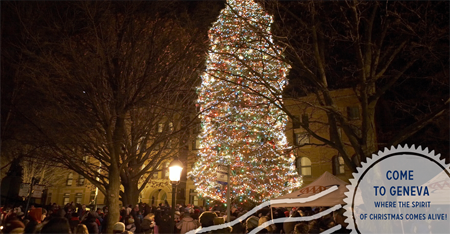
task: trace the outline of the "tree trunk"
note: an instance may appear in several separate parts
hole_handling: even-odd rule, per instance
[[[117,167],[118,166],[112,165],[110,166],[109,177],[109,185],[107,189],[107,194],[104,196],[108,197],[107,201],[108,201],[107,205],[109,209],[107,223],[107,227],[106,232],[109,233],[113,233],[113,228],[114,224],[120,220],[120,209],[119,205],[120,203],[119,198],[120,184],[120,180],[119,171]]]
[[[367,126],[366,124],[367,130],[367,135],[364,144],[362,148],[364,153],[365,159],[360,159],[365,161],[367,157],[371,157],[372,154],[377,152],[378,148],[377,135],[376,135],[375,114],[375,107],[377,102],[373,102],[368,106],[367,111]]]
[[[139,199],[139,195],[140,193],[138,189],[138,182],[137,180],[135,181],[122,182],[124,189],[123,197],[122,198],[124,207],[125,206],[131,205],[133,206],[137,204]]]

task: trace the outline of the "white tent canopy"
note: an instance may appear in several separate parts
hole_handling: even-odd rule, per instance
[[[288,203],[274,204],[270,206],[275,207],[304,207],[327,206],[334,206],[338,204],[344,204],[344,198],[346,197],[345,192],[349,191],[346,187],[347,183],[328,172],[326,172],[313,182],[307,186],[297,191],[275,198],[271,199],[271,201],[283,199],[302,198],[306,198],[312,196],[329,188],[337,184],[338,189],[324,196],[312,201],[304,203]]]
[[[431,204],[436,205],[450,204],[450,179],[446,172],[447,171],[443,171],[422,185],[422,187],[427,186],[429,191],[430,195],[427,200],[431,200]],[[399,201],[416,201],[421,200],[416,196],[400,196],[396,198]]]

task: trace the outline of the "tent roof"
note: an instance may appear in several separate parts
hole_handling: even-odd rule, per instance
[[[301,203],[300,202],[292,203],[273,204],[272,207],[303,207],[326,206],[333,206],[339,204],[344,204],[345,192],[349,191],[345,186],[349,184],[336,177],[327,171],[317,179],[311,183],[307,186],[296,191],[276,198],[271,199],[272,201],[282,199],[302,198],[306,198],[328,189],[334,185],[338,186],[337,190],[315,200],[309,202]]]
[[[446,171],[442,171],[434,177],[427,182],[421,185],[423,187],[427,186],[430,196],[427,200],[431,200],[431,204],[434,205],[450,204],[450,180],[449,176]],[[416,201],[419,199],[415,196],[398,196],[397,199],[399,201]]]

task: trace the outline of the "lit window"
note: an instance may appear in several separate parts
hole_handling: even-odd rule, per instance
[[[79,175],[78,182],[78,186],[83,186],[85,182],[85,177],[81,175]]]
[[[335,175],[344,174],[345,172],[345,164],[344,160],[342,156],[334,156],[332,160],[333,162],[333,171]]]
[[[140,138],[137,144],[136,150],[139,151],[139,150],[145,139],[145,137],[140,137]]]
[[[170,162],[169,162],[165,163],[165,164],[162,171],[162,178],[165,179],[169,179],[169,170],[168,165],[169,167]]]
[[[69,193],[65,193],[63,199],[63,204],[65,205],[69,203],[70,201],[70,194]]]
[[[198,196],[197,192],[193,189],[190,189],[189,198],[189,204],[191,204],[195,206],[199,205],[198,204]]]
[[[164,124],[163,123],[159,123],[158,126],[158,133],[162,133],[163,132]]]
[[[82,204],[82,193],[76,193],[75,202],[81,204]]]
[[[192,145],[192,149],[195,150],[200,149],[200,139],[198,138],[197,137],[195,141],[194,141]]]
[[[67,177],[66,185],[69,186],[71,186],[73,181],[73,174],[74,173],[70,172]]]
[[[303,176],[311,176],[312,171],[311,164],[311,160],[307,157],[301,157],[297,159],[297,169],[299,174]]]

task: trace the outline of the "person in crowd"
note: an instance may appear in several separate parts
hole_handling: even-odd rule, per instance
[[[128,216],[127,211],[125,207],[122,207],[120,211],[120,222],[125,223],[128,218]]]
[[[24,213],[20,211],[21,212],[16,213],[16,215],[17,219],[19,219],[25,226],[26,224],[25,222],[26,218],[25,220],[25,215]]]
[[[152,213],[148,213],[144,218],[141,224],[141,230],[144,234],[148,234],[153,233],[153,229],[155,228],[155,221],[154,223],[155,215]]]
[[[305,234],[309,233],[309,228],[307,223],[305,222],[300,222],[295,225],[293,233],[296,234]]]
[[[55,234],[56,233],[66,233],[71,234],[70,226],[66,218],[62,217],[52,217],[48,222],[44,224],[40,232],[41,233]]]
[[[105,209],[103,209],[104,213],[103,218],[103,220],[101,224],[102,228],[101,232],[104,233],[106,233],[106,229],[108,224],[108,212],[105,212]]]
[[[154,231],[155,234],[157,234],[156,232],[163,234],[166,233],[172,233],[175,227],[176,226],[171,227],[171,217],[169,214],[170,210],[164,208],[157,212],[155,216],[155,221],[156,225]]]
[[[179,223],[181,218],[182,218],[181,215],[180,211],[176,210],[174,213],[174,218],[175,224]]]
[[[24,233],[25,225],[18,219],[14,217],[9,217],[11,218],[6,219],[4,225],[3,223],[3,228],[2,233],[7,234],[22,234]]]
[[[113,227],[113,233],[116,234],[123,234],[125,231],[125,224],[121,222],[116,222]]]
[[[82,205],[78,203],[77,203],[76,207],[77,206],[78,217],[79,215],[80,219],[84,219],[83,218],[87,212],[86,209],[86,205],[82,204],[84,205]]]
[[[69,220],[69,224],[74,233],[75,233],[75,228],[77,228],[80,223],[79,216],[78,218],[78,213],[76,212],[72,212],[71,217]]]
[[[87,225],[82,224],[78,224],[74,229],[73,234],[89,234],[89,232],[86,226]]]
[[[194,213],[191,214],[191,216],[193,219],[198,221],[199,219],[200,214],[200,210],[198,209],[194,209]]]
[[[39,207],[40,208],[34,208],[29,211],[28,216],[29,221],[25,227],[25,233],[34,233],[38,231],[43,227],[42,221],[46,218],[46,213],[48,212],[44,209]]]
[[[214,212],[210,211],[205,211],[199,216],[199,220],[200,224],[202,227],[203,228],[211,226],[215,225],[214,224],[214,218],[218,217],[216,216],[218,215]]]
[[[249,233],[254,229],[258,227],[259,218],[255,216],[250,216],[246,221],[246,232],[244,233]]]
[[[135,221],[131,216],[127,221],[126,230],[131,232],[134,233],[136,232],[136,228]]]
[[[141,224],[143,217],[142,217],[140,212],[139,205],[135,205],[130,212],[130,217],[128,218],[132,218],[134,220],[134,224],[136,228],[133,232],[137,233],[141,233]]]
[[[317,220],[310,220],[308,224],[309,234],[317,234],[321,233],[319,223]]]
[[[275,225],[270,225],[266,227],[262,230],[257,233],[271,233],[275,231],[274,229],[276,228]],[[268,216],[263,215],[263,216],[260,217],[258,222],[258,226],[261,226],[266,222],[270,220]]]
[[[226,228],[215,230],[212,231],[213,234],[222,234],[231,233],[232,229],[231,227],[228,227]],[[225,223],[225,221],[224,217],[215,217],[213,221],[214,223],[214,225],[220,225]]]
[[[180,234],[184,234],[187,232],[195,229],[198,228],[199,224],[198,222],[191,217],[189,213],[185,212],[187,213],[183,213],[183,216],[181,220],[176,225],[177,229],[180,229]]]
[[[99,227],[97,222],[96,213],[94,212],[88,212],[86,218],[82,223],[87,227],[90,234],[99,234]]]
[[[299,222],[292,222],[291,220],[294,218],[300,217],[300,214],[295,210],[292,214],[283,224],[283,229],[285,233],[291,233],[294,229],[295,225]]]
[[[70,220],[72,216],[73,212],[72,208],[68,208],[66,212],[64,217],[68,220]]]

